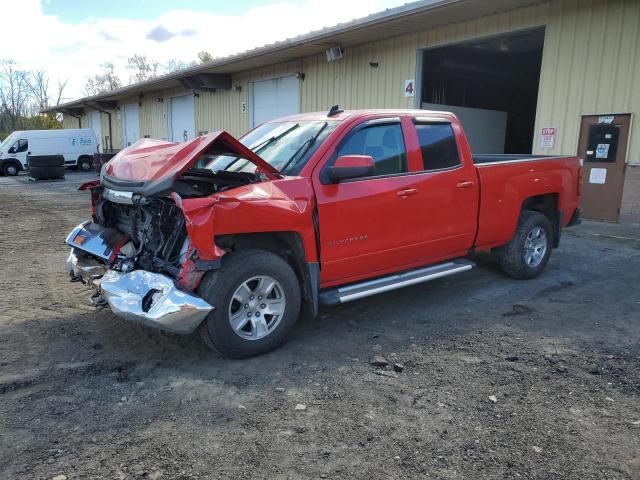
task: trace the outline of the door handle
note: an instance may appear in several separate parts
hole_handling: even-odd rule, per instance
[[[456,184],[457,188],[470,188],[474,186],[474,182],[472,181],[463,181]]]
[[[419,190],[411,188],[413,189],[407,189],[401,190],[397,192],[397,195],[401,197],[406,197],[417,194]]]

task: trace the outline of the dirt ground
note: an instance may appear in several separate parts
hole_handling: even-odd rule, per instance
[[[169,336],[125,322],[105,310],[97,311],[88,305],[89,291],[81,285],[69,283],[63,268],[68,251],[62,242],[70,229],[89,215],[89,197],[76,187],[93,174],[71,173],[65,182],[29,184],[24,177],[0,179],[0,479],[100,478],[129,479],[290,479],[343,478],[366,479],[638,479],[640,473],[640,230],[590,223],[566,232],[545,273],[535,281],[514,281],[501,275],[488,257],[478,257],[479,267],[470,272],[323,311],[321,317],[300,322],[289,343],[274,353],[244,361],[231,361],[207,350],[196,337]],[[399,373],[369,364],[375,354],[404,367]]]

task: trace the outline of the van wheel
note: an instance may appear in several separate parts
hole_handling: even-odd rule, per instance
[[[80,158],[78,162],[78,166],[81,171],[86,172],[91,171],[92,167],[92,163],[90,159],[89,159],[85,157],[84,158]]]
[[[516,231],[511,241],[497,251],[498,264],[503,272],[516,279],[531,279],[537,277],[544,269],[551,255],[553,232],[550,221],[544,214],[533,211],[525,211],[521,213]]]
[[[246,358],[268,352],[281,345],[298,319],[301,301],[300,285],[296,275],[289,264],[280,257],[272,253],[258,250],[245,250],[224,256],[222,267],[218,270],[208,273],[203,280],[198,290],[199,295],[215,307],[200,327],[200,334],[207,345],[232,358]]]
[[[18,175],[19,171],[19,167],[14,163],[10,162],[5,164],[3,167],[3,172],[5,176],[14,176]]]

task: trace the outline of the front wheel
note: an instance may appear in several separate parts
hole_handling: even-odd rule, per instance
[[[197,293],[216,308],[207,317],[200,329],[201,336],[207,345],[232,358],[246,358],[273,350],[283,343],[299,316],[301,299],[300,286],[296,274],[285,260],[273,253],[257,250],[247,250],[229,254],[223,260],[223,266],[219,270],[209,273],[203,280]]]
[[[16,163],[11,162],[7,162],[3,167],[3,172],[5,176],[14,176],[18,175],[19,169],[19,168]]]
[[[551,255],[553,232],[551,224],[544,214],[533,211],[525,211],[521,213],[515,234],[509,243],[499,249],[497,257],[501,270],[508,275],[517,279],[531,279],[537,277],[544,269]]]

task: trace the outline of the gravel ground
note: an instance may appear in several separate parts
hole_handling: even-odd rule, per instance
[[[29,184],[24,177],[0,178],[0,468],[0,479],[94,478],[137,479],[263,478],[452,479],[514,478],[531,479],[640,479],[640,295],[640,228],[585,224],[566,232],[545,273],[535,281],[514,281],[501,275],[487,256],[477,258],[480,267],[470,272],[323,311],[320,317],[301,321],[288,344],[273,353],[245,361],[231,361],[207,350],[196,337],[168,336],[115,318],[108,310],[95,311],[88,303],[89,292],[83,285],[69,283],[62,269],[68,251],[62,241],[70,229],[89,215],[89,196],[75,189],[92,174],[71,173],[65,182]],[[370,363],[376,354],[390,365],[381,368]]]

